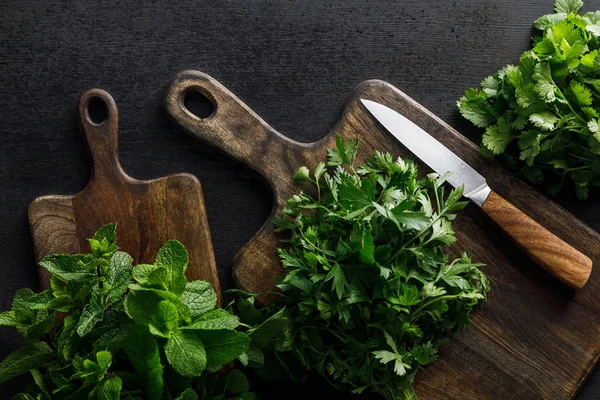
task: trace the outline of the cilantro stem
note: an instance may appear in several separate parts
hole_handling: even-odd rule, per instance
[[[557,92],[560,96],[561,98],[569,108],[573,114],[574,115],[585,125],[587,125],[587,123],[574,109],[570,103],[564,95],[561,90],[556,84],[551,76],[551,71],[550,73],[550,79]]]

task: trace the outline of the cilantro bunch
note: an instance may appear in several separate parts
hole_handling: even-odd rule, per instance
[[[275,223],[285,245],[279,252],[286,274],[278,285],[285,295],[290,326],[287,335],[280,336],[277,351],[290,351],[304,367],[318,372],[336,386],[357,393],[367,390],[382,394],[387,399],[415,399],[412,383],[419,369],[437,360],[438,348],[451,334],[469,326],[471,311],[483,303],[490,288],[488,280],[466,254],[452,261],[442,248],[456,241],[451,225],[456,212],[466,205],[460,201],[463,189],[456,189],[444,196],[444,178],[434,174],[419,180],[416,167],[412,162],[377,152],[360,167],[354,166],[359,144],[357,140],[347,142],[338,136],[335,148],[328,151],[329,172],[324,163],[319,163],[312,173],[305,167],[300,168],[293,178],[307,190],[292,197]]]
[[[208,399],[255,399],[255,394],[248,392],[248,381],[240,370],[228,368],[216,373],[235,359],[260,365],[260,346],[252,338],[263,339],[264,326],[241,326],[237,316],[216,306],[217,296],[211,285],[203,281],[188,282],[184,274],[188,264],[188,255],[181,242],[171,240],[159,250],[155,263],[132,266],[133,258],[126,253],[119,251],[116,242],[116,226],[112,224],[101,228],[89,242],[92,250],[91,254],[53,255],[43,259],[40,265],[52,273],[50,289],[37,294],[28,289],[21,289],[16,294],[10,311],[0,313],[0,325],[16,327],[29,342],[0,362],[0,383],[29,371],[34,380],[25,393],[17,395],[18,400],[74,399],[177,399],[181,400]],[[53,327],[64,318],[62,328],[53,334]]]
[[[544,184],[550,194],[556,194],[563,186],[565,179],[572,184],[578,197],[584,199],[588,197],[590,185],[600,186],[600,132],[599,128],[600,100],[600,11],[578,14],[583,4],[581,0],[555,0],[555,14],[545,15],[534,22],[541,35],[533,37],[533,49],[524,53],[517,65],[507,65],[495,74],[484,79],[481,84],[481,90],[474,88],[468,89],[458,102],[458,107],[462,115],[478,127],[485,128],[481,145],[486,152],[497,155],[501,154],[509,165],[518,170],[520,175],[532,184]]]

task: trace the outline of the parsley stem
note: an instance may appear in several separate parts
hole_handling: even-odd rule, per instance
[[[411,244],[417,239],[421,237],[424,234],[437,222],[443,217],[445,216],[445,210],[443,210],[442,213],[435,218],[423,229],[416,235],[404,244],[399,250],[394,253],[393,259],[394,259]]]
[[[413,317],[411,319],[411,323],[418,319],[421,315],[422,314],[422,310],[429,306],[430,305],[441,300],[447,300],[451,299],[456,298],[459,296],[457,295],[443,295],[445,296],[440,296],[432,299],[429,301],[424,303],[415,310],[414,313]]]

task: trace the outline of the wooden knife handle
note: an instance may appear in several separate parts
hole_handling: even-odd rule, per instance
[[[588,279],[592,268],[592,260],[553,234],[499,195],[492,191],[482,206],[482,210],[525,252],[544,269],[569,286],[578,289],[584,286]]]

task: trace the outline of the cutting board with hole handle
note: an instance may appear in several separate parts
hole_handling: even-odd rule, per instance
[[[186,273],[188,280],[202,279],[211,282],[221,297],[214,255],[200,182],[191,174],[181,173],[146,181],[134,179],[126,174],[118,160],[118,110],[111,95],[101,89],[92,89],[83,95],[78,106],[80,124],[91,156],[92,174],[86,187],[77,195],[52,195],[40,197],[34,200],[29,207],[29,219],[37,262],[49,254],[89,252],[89,246],[86,239],[91,238],[98,229],[109,223],[117,222],[117,238],[120,249],[129,253],[134,259],[134,264],[153,263],[158,251],[167,240],[176,239],[183,243],[189,254],[189,263]],[[104,108],[105,120],[96,124],[90,115],[90,105],[94,102]],[[49,273],[41,267],[39,271],[42,289],[49,288]]]
[[[452,224],[459,240],[448,250],[455,255],[464,250],[470,251],[473,259],[488,264],[483,269],[491,281],[492,289],[486,310],[474,313],[472,327],[457,335],[448,346],[442,349],[440,359],[420,374],[415,386],[421,400],[444,399],[572,399],[600,355],[600,274],[593,270],[586,286],[576,291],[561,283],[536,265],[502,234],[496,226],[475,205],[469,205]],[[252,239],[237,254],[233,262],[233,274],[238,287],[256,293],[274,290],[274,277],[283,274],[277,255],[278,240],[271,219],[278,214],[287,198],[301,190],[291,178],[296,169],[303,165],[313,168],[318,162],[326,159],[326,149],[334,146],[335,132],[348,139],[361,136],[360,161],[377,150],[388,152],[395,156],[410,156],[405,148],[375,122],[359,102],[360,98],[377,101],[398,111],[430,133],[486,177],[491,188],[561,238],[590,257],[594,263],[600,262],[600,235],[562,208],[515,177],[494,161],[481,155],[479,148],[401,91],[386,82],[375,80],[363,82],[352,92],[338,122],[327,136],[315,143],[301,143],[288,139],[271,127],[238,98],[212,77],[197,71],[185,71],[175,76],[163,99],[168,117],[184,131],[209,144],[217,147],[261,174],[273,190],[274,202],[270,217]],[[206,118],[199,118],[186,109],[184,101],[189,91],[197,91],[213,103],[213,113]],[[430,171],[421,165],[423,171]]]

